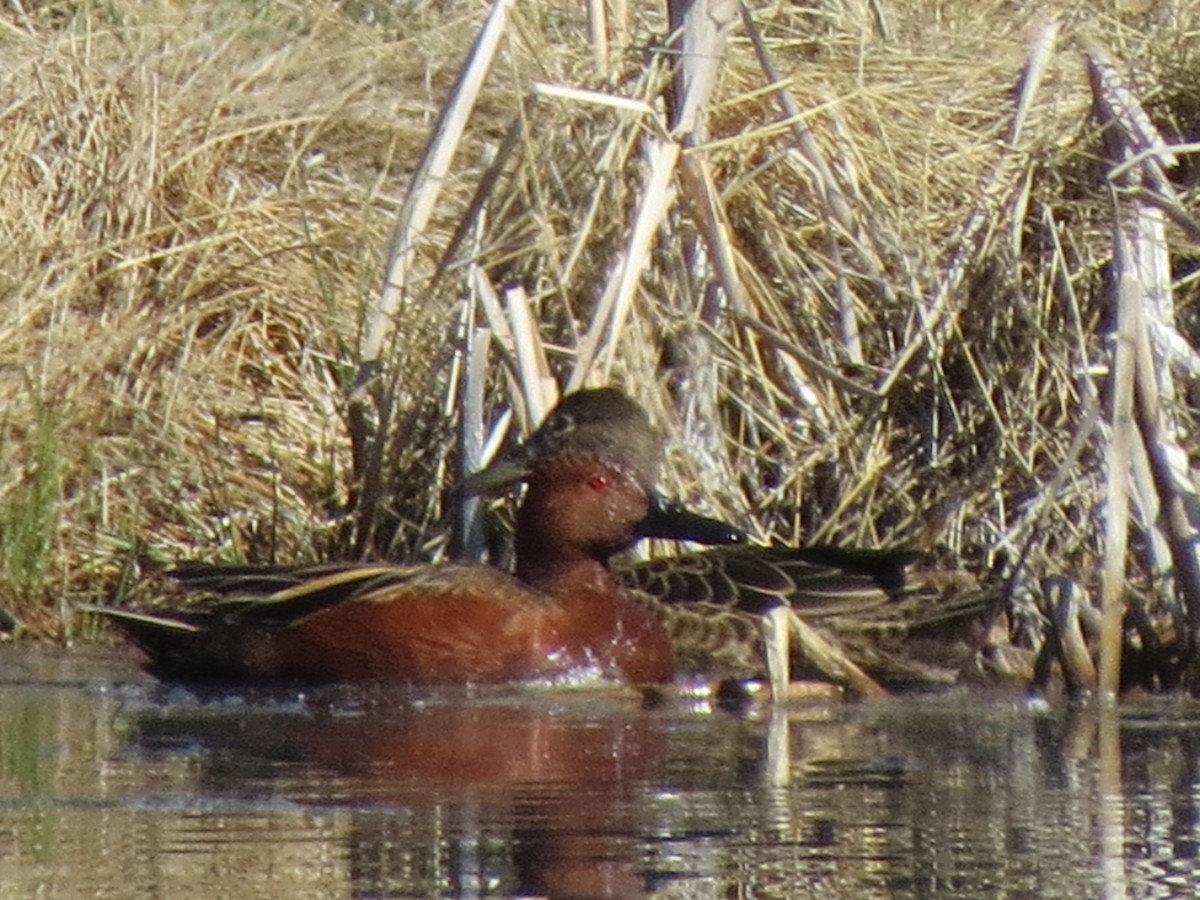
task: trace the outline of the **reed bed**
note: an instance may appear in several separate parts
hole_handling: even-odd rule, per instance
[[[727,5],[727,34],[671,39],[668,9],[651,6],[591,18],[580,4],[512,3],[125,3],[48,4],[4,19],[6,106],[0,121],[0,286],[7,311],[0,337],[0,596],[30,633],[63,634],[73,602],[151,597],[159,568],[176,558],[286,562],[333,556],[439,557],[451,552],[448,487],[511,427],[528,426],[562,388],[616,382],[645,404],[671,436],[665,488],[766,540],[908,545],[1011,585],[1018,611],[1043,628],[1023,599],[1066,577],[1100,601],[1102,586],[1145,616],[1149,636],[1188,643],[1200,606],[1178,561],[1195,522],[1191,451],[1197,432],[1197,148],[1200,132],[1200,3],[849,3]],[[1120,402],[1116,370],[1148,373],[1161,394],[1148,414],[1144,389]],[[1149,334],[1141,366],[1113,364],[1119,334],[1131,348]],[[1131,499],[1128,523],[1112,524],[1119,497]],[[1141,157],[1113,176],[1115,152]],[[1139,114],[1125,131],[1104,119]]]

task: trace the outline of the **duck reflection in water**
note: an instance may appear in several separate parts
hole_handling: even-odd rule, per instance
[[[631,691],[531,692],[504,688],[466,693],[456,689],[430,696],[392,686],[319,688],[305,700],[306,712],[285,711],[260,702],[231,705],[227,715],[207,703],[194,716],[176,708],[135,718],[129,739],[145,753],[186,746],[193,759],[200,750],[203,794],[239,797],[261,795],[264,788],[275,798],[322,808],[346,808],[350,830],[342,839],[351,859],[356,894],[368,896],[468,895],[487,883],[486,892],[564,898],[644,897],[649,883],[643,837],[655,829],[647,799],[665,778],[667,731],[661,718],[643,708],[641,695]]]

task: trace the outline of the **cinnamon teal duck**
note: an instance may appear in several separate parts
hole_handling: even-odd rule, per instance
[[[674,654],[659,617],[646,598],[633,599],[612,580],[608,559],[644,535],[721,543],[740,540],[739,531],[662,503],[653,488],[661,440],[640,408],[616,391],[567,397],[528,446],[506,455],[463,487],[470,493],[520,479],[527,483],[526,493],[516,519],[516,577],[483,565],[329,564],[295,568],[181,566],[174,574],[184,589],[208,594],[208,601],[172,611],[90,608],[112,619],[149,657],[149,668],[161,677],[231,681],[293,680],[320,681],[390,680],[414,683],[480,683],[590,675],[634,683],[666,682],[675,675]],[[606,421],[619,423],[619,437],[599,432],[591,418],[598,398]]]

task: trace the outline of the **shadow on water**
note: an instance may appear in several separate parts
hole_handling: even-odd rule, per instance
[[[651,710],[621,693],[552,693],[514,690],[417,692],[396,688],[198,692],[148,681],[121,657],[5,646],[0,657],[0,896],[227,897],[543,896],[562,897],[967,897],[1178,896],[1197,884],[1199,707],[1174,701],[1131,705],[1107,720],[1091,710],[1038,709],[1013,696],[951,695],[739,715],[670,703]]]

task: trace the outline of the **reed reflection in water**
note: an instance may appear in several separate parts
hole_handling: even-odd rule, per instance
[[[649,710],[624,694],[551,694],[517,690],[420,692],[392,689],[200,693],[147,681],[125,663],[25,648],[2,648],[0,680],[0,897],[318,897],[537,896],[568,897],[1046,897],[1187,895],[1197,883],[1199,710],[1193,704],[1158,702],[1126,707],[1107,723],[1092,710],[1036,709],[1014,696],[913,698],[745,715],[671,705]]]

